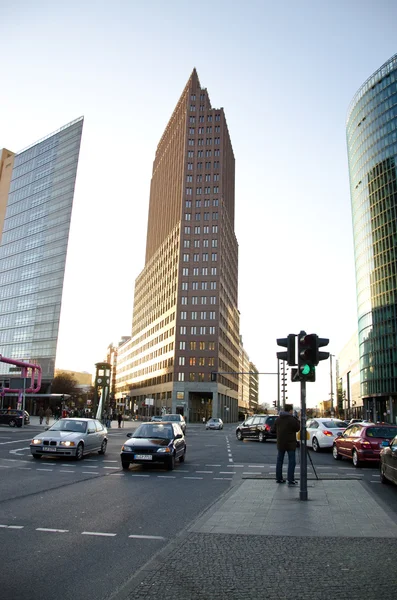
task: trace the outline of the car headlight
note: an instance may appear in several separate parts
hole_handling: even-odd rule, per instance
[[[60,441],[59,444],[61,446],[70,447],[74,447],[76,445],[75,442],[71,441]]]
[[[121,449],[122,452],[133,452],[133,448],[132,447],[127,445],[123,445]]]
[[[31,443],[31,444],[36,445],[42,444],[42,440],[40,439],[33,439]]]
[[[171,451],[169,447],[162,447],[157,450],[157,453],[170,453]]]

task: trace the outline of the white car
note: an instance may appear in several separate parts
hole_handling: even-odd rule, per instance
[[[347,426],[346,422],[339,419],[325,418],[308,419],[306,426],[307,432],[307,446],[313,449],[314,452],[318,452],[322,449],[327,448],[332,448],[335,438],[339,435],[343,433]]]
[[[211,429],[216,429],[220,430],[223,429],[223,421],[219,418],[212,418],[208,420],[206,424],[206,430]]]

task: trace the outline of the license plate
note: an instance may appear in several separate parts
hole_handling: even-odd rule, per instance
[[[43,447],[43,451],[48,452],[46,451],[51,452],[55,452],[57,451],[56,447]]]
[[[152,460],[152,455],[139,454],[135,454],[137,455],[134,455],[134,459],[139,460]]]

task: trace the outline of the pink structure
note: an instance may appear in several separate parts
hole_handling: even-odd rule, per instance
[[[25,362],[18,360],[7,358],[0,355],[0,362],[7,363],[21,368],[21,377],[24,379],[28,378],[28,371],[31,370],[30,380],[30,386],[24,389],[12,388],[3,388],[1,395],[4,396],[8,392],[18,393],[18,405],[22,404],[24,393],[36,393],[40,390],[41,384],[42,369],[40,365]]]

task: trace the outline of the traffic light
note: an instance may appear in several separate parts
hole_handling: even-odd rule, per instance
[[[307,334],[303,331],[301,331],[298,337],[298,365],[299,379],[302,381],[315,382],[315,367],[318,363],[317,356],[318,356],[317,339],[317,335],[313,334]]]
[[[287,348],[287,351],[277,352],[277,359],[286,361],[288,365],[292,366],[296,366],[295,353],[295,334],[289,334],[287,338],[277,338],[277,345]]]
[[[273,401],[273,406],[276,407],[277,405],[277,401],[275,401],[277,400]]]
[[[211,374],[211,382],[216,382],[217,380],[217,372],[212,371]]]

